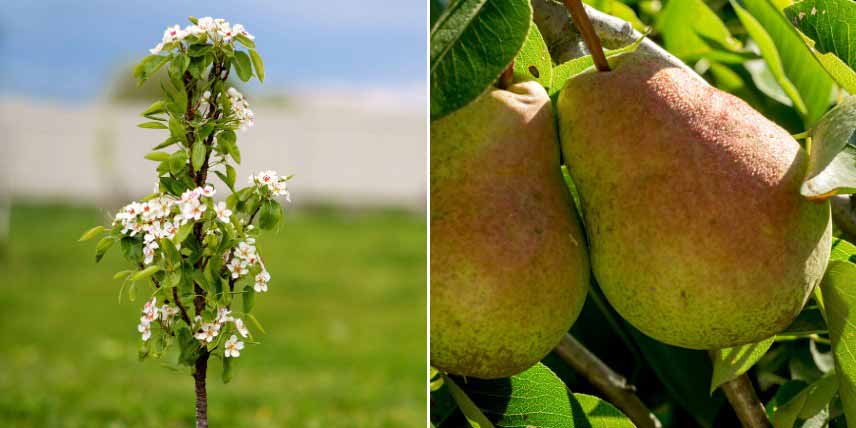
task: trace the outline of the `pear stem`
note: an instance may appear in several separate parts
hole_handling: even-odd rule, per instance
[[[746,374],[744,374],[720,386],[744,428],[770,428],[771,424],[769,420],[764,407],[758,397],[750,380]]]
[[[606,58],[599,38],[594,29],[581,0],[564,0],[564,3],[570,13],[572,19],[575,26],[580,32],[592,56],[596,69],[601,72],[606,72],[611,70]]]
[[[554,350],[557,355],[590,383],[603,393],[609,401],[626,414],[631,421],[639,428],[659,428],[663,426],[655,415],[650,411],[636,394],[636,388],[632,385],[622,376],[614,371],[573,337],[567,333]]]

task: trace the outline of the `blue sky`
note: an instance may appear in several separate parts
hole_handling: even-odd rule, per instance
[[[0,12],[0,95],[47,97],[78,101],[90,100],[103,93],[106,86],[120,67],[138,61],[160,40],[165,27],[176,24],[187,25],[187,15],[222,17],[234,24],[241,23],[253,34],[266,65],[265,87],[280,89],[298,88],[304,91],[318,86],[391,87],[412,87],[425,85],[427,33],[426,0],[301,0],[231,1],[217,0],[107,1],[18,0],[6,2]]]

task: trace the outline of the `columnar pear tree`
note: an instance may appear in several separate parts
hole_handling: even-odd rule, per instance
[[[168,136],[144,157],[156,163],[157,182],[153,193],[120,209],[110,227],[97,226],[84,234],[81,241],[106,233],[96,245],[96,262],[116,243],[132,268],[118,272],[113,278],[123,281],[120,294],[134,301],[137,295],[145,296],[137,331],[141,339],[140,359],[169,356],[171,364],[187,366],[195,379],[197,427],[207,427],[206,373],[210,357],[222,359],[224,383],[231,379],[234,360],[240,356],[246,344],[257,344],[247,324],[262,332],[262,327],[251,313],[256,296],[267,291],[271,275],[256,241],[260,231],[274,229],[284,214],[276,197],[290,201],[287,183],[290,178],[268,170],[250,176],[248,187],[237,188],[235,164],[241,161],[236,130],[245,131],[254,125],[254,115],[245,97],[226,82],[233,70],[243,82],[255,76],[263,82],[264,64],[255,48],[254,37],[239,24],[233,25],[222,19],[189,17],[191,25],[168,27],[159,42],[133,71],[140,85],[165,66],[169,80],[162,84],[163,96],[141,114],[150,121],[139,124],[143,128],[168,132]],[[219,193],[209,181],[212,172],[226,185]],[[225,201],[214,201],[227,190]]]

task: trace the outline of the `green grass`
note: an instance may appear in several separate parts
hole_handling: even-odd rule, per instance
[[[268,293],[257,298],[254,312],[267,331],[259,346],[249,345],[238,359],[233,381],[225,386],[220,381],[220,365],[214,360],[209,375],[209,415],[212,427],[423,427],[425,423],[426,312],[426,230],[424,216],[387,212],[376,212],[348,215],[327,211],[288,216],[281,231],[264,235],[259,244],[273,278]],[[174,372],[153,361],[137,362],[139,339],[136,326],[143,301],[117,303],[120,281],[111,280],[113,273],[126,267],[114,248],[99,265],[94,263],[94,242],[76,243],[80,234],[93,225],[108,223],[105,213],[90,209],[28,204],[12,208],[10,241],[0,246],[0,269],[4,274],[0,292],[0,427],[189,427],[193,425],[193,382],[188,371]]]

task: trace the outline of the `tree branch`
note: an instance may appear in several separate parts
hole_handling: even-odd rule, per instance
[[[747,375],[744,374],[720,386],[744,428],[770,428],[771,425],[766,413],[764,406],[758,398],[751,382]]]
[[[554,350],[558,356],[586,379],[606,396],[609,401],[626,414],[638,428],[661,428],[661,424],[654,414],[648,409],[635,393],[635,387],[628,383],[626,379],[614,371],[604,363],[569,334],[566,334]]]
[[[196,363],[193,375],[195,382],[196,408],[196,428],[208,428],[207,402],[206,379],[208,358],[210,354],[204,348]]]

